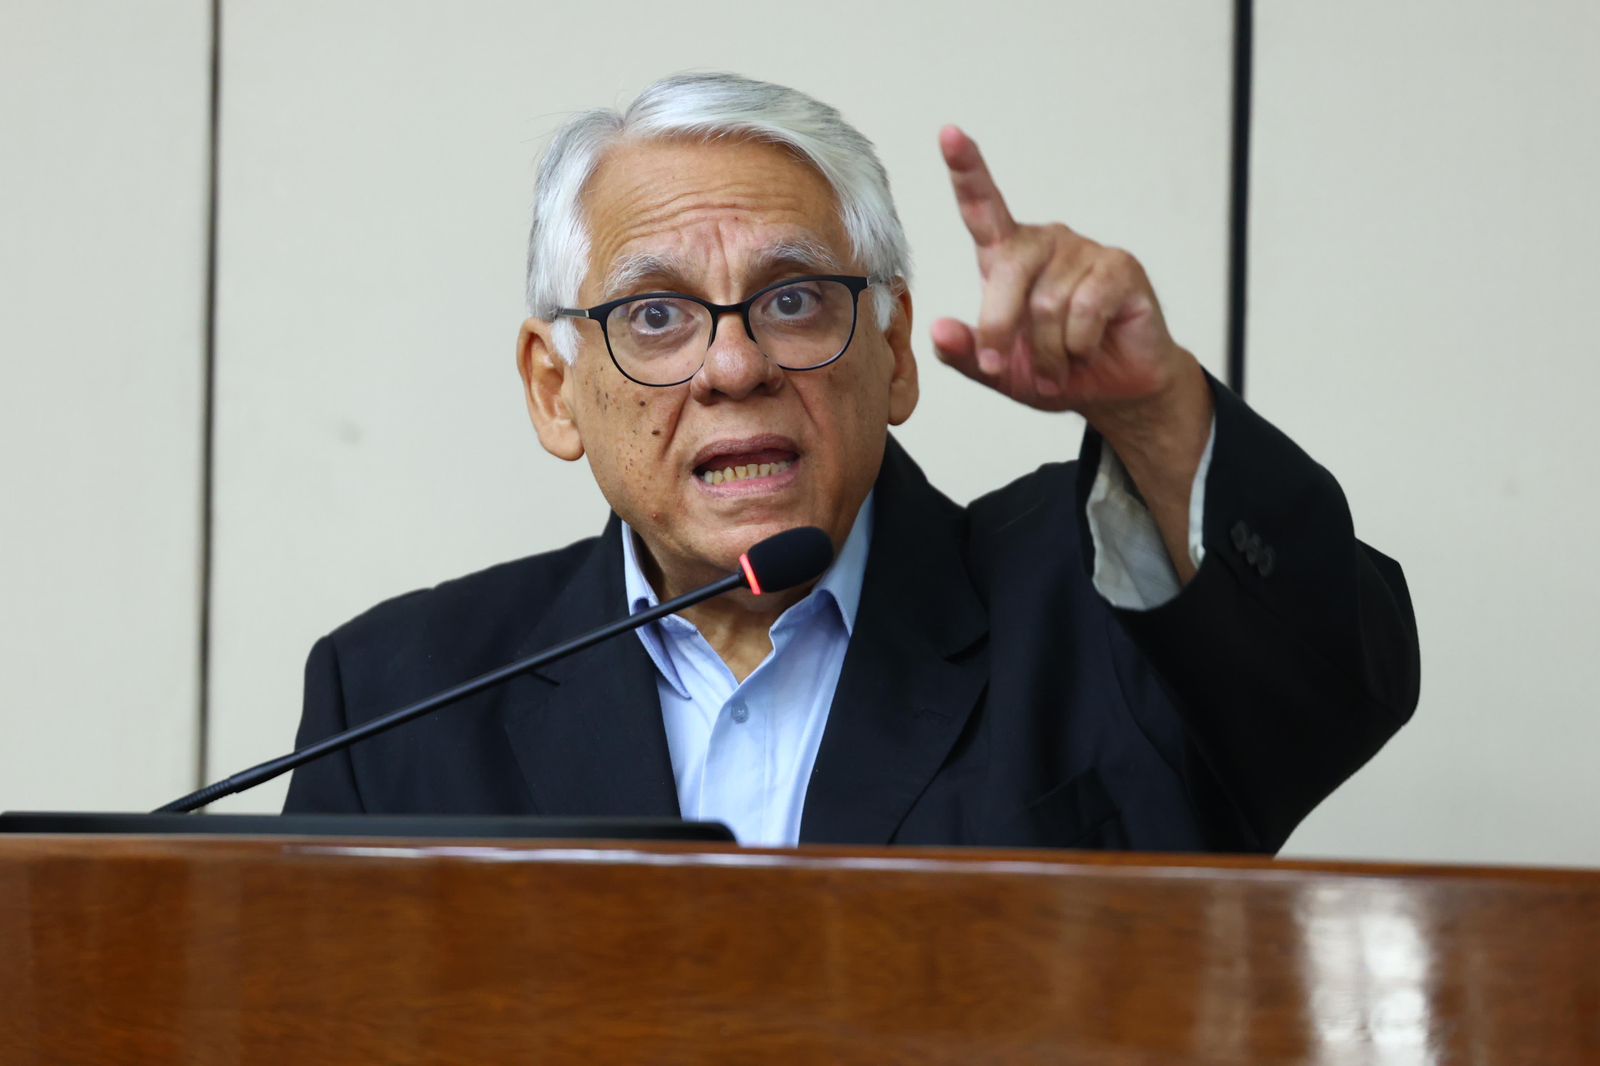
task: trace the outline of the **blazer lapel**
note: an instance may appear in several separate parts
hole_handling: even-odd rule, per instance
[[[918,468],[891,437],[875,492],[875,521],[860,608],[806,796],[800,836],[802,842],[886,844],[948,755],[987,682],[987,613],[970,580],[961,547],[962,510],[930,486]]]
[[[539,814],[558,816],[679,817],[677,793],[661,714],[653,664],[635,634],[623,634],[510,682],[501,719]],[[619,520],[613,515],[600,539],[518,653],[521,657],[599,626],[626,612]]]

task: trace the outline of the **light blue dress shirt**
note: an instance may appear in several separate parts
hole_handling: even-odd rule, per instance
[[[726,823],[742,845],[785,846],[797,844],[805,797],[857,615],[873,523],[873,497],[869,493],[838,557],[808,596],[784,612],[769,630],[774,650],[741,684],[693,625],[675,614],[636,630],[656,668],[657,686],[682,817]],[[1121,461],[1105,446],[1085,510],[1096,555],[1092,580],[1098,592],[1116,607],[1148,610],[1176,597],[1181,587],[1155,521],[1138,497]],[[1195,567],[1203,562],[1204,490],[1215,441],[1215,421],[1192,485],[1188,548]],[[622,523],[625,588],[631,612],[660,602],[639,564],[633,531]]]
[[[657,671],[657,689],[683,818],[723,822],[743,845],[791,845],[797,842],[807,785],[817,756],[859,606],[872,529],[873,497],[868,495],[839,555],[807,596],[782,613],[769,630],[774,650],[741,684],[693,624],[674,614],[637,630]],[[624,574],[630,612],[660,602],[639,565],[633,531],[622,523]]]

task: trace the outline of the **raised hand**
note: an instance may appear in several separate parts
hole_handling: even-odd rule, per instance
[[[962,216],[975,245],[984,290],[977,328],[947,317],[933,324],[932,338],[942,362],[1032,408],[1081,412],[1121,459],[1157,525],[1180,580],[1185,583],[1196,573],[1188,548],[1190,490],[1210,431],[1213,407],[1210,388],[1197,360],[1171,338],[1152,287],[1137,259],[1125,251],[1100,245],[1062,224],[1020,225],[1014,220],[975,143],[958,128],[945,127],[939,140]]]
[[[1043,410],[1083,412],[1094,424],[1097,415],[1160,397],[1196,366],[1192,357],[1172,340],[1148,278],[1135,258],[1121,249],[1105,247],[1059,223],[1023,226],[1014,220],[974,141],[953,125],[940,131],[940,144],[963,220],[974,242],[984,290],[977,328],[951,318],[938,319],[931,332],[938,356],[948,365],[1018,401]]]

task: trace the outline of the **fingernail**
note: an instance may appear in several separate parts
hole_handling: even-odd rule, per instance
[[[999,372],[1003,366],[1003,357],[997,349],[985,348],[978,351],[978,365],[983,372],[991,374]]]

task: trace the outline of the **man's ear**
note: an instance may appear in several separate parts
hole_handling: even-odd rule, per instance
[[[899,426],[909,419],[917,404],[920,394],[916,361],[911,345],[913,309],[911,295],[903,280],[896,278],[898,307],[884,335],[894,361],[890,386],[888,420],[890,425]]]
[[[541,444],[551,454],[569,462],[583,457],[584,449],[579,430],[568,401],[568,387],[575,370],[560,355],[553,346],[552,323],[530,317],[522,326],[517,344],[517,365],[524,384],[527,407]]]

